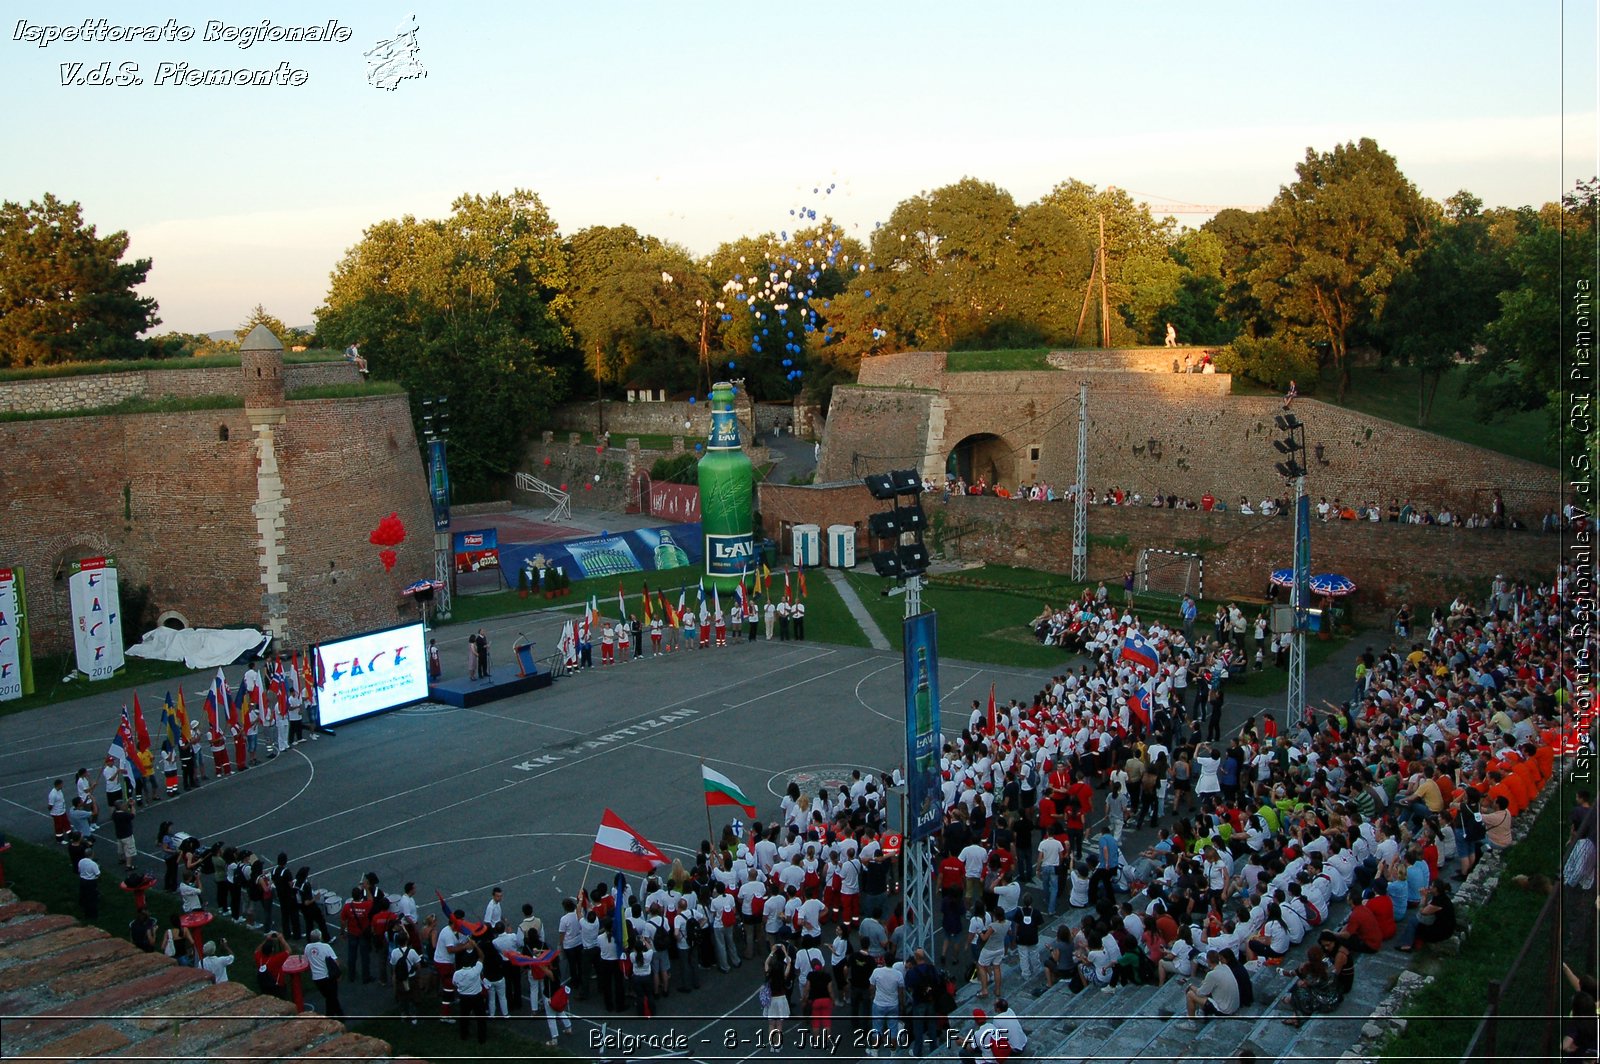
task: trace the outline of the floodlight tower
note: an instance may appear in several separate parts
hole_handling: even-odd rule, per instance
[[[937,777],[937,754],[942,742],[937,697],[937,658],[924,649],[914,661],[910,637],[902,645],[906,658],[907,704],[906,798],[903,807],[903,871],[901,889],[909,949],[924,948],[931,956],[934,951],[934,930],[939,920],[934,888],[935,873],[934,842],[937,826],[922,825],[918,812],[927,783],[921,768],[931,763]],[[893,542],[893,548],[872,553],[871,560],[877,575],[904,583],[885,589],[885,595],[904,594],[908,633],[913,619],[922,615],[920,594],[929,559],[923,538],[927,518],[919,500],[923,480],[916,469],[866,476],[863,481],[874,499],[890,504],[886,511],[871,515],[869,526],[872,536]]]
[[[1074,509],[1072,549],[1072,580],[1079,582],[1086,580],[1087,565],[1086,498],[1086,459],[1088,440],[1087,405],[1088,395],[1088,382],[1083,380],[1080,384],[1079,424],[1076,466],[1076,488],[1074,496]]]
[[[1310,593],[1309,500],[1307,485],[1305,426],[1290,412],[1275,416],[1276,427],[1285,434],[1283,438],[1273,440],[1273,447],[1286,458],[1275,465],[1276,471],[1286,479],[1295,481],[1294,554],[1294,581],[1291,590],[1292,627],[1286,712],[1286,724],[1302,720],[1307,710],[1305,699],[1305,635],[1309,622]]]
[[[452,615],[452,597],[455,573],[450,528],[450,493],[446,449],[450,428],[447,396],[422,400],[424,437],[428,453],[429,490],[435,521],[434,555],[435,569],[434,581],[442,586],[434,591],[434,617],[438,620],[449,620]]]

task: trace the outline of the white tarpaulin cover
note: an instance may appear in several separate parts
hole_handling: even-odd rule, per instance
[[[254,629],[176,629],[161,627],[147,633],[139,644],[126,650],[127,655],[156,660],[183,661],[189,668],[202,669],[231,664],[246,652],[264,648],[271,638]]]

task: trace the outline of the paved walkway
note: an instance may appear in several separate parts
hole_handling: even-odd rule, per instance
[[[838,593],[845,606],[861,628],[873,649],[883,651],[891,650],[891,645],[861,601],[854,589],[844,577],[842,571],[830,567],[824,570],[830,583]]]

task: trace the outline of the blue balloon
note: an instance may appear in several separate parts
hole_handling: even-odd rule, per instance
[[[695,449],[697,452],[703,450],[703,445],[699,443],[695,443]]]
[[[730,360],[728,363],[728,369],[735,369],[735,362]]]
[[[787,367],[791,365],[791,360],[785,358],[782,362],[783,367]]]
[[[872,294],[871,290],[864,290],[864,297],[870,298]]]
[[[609,530],[602,530],[601,534],[603,539],[609,537]]]
[[[689,399],[689,403],[693,406],[696,402],[696,397],[692,395]]]

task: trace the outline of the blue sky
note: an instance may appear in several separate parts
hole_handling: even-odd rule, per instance
[[[1545,202],[1596,170],[1596,22],[1593,2],[1236,4],[882,3],[340,3],[83,5],[7,0],[0,68],[6,111],[0,199],[75,198],[101,231],[128,229],[134,253],[155,260],[148,285],[167,327],[196,332],[235,325],[257,301],[290,323],[308,323],[338,256],[373,222],[401,215],[442,216],[455,194],[527,187],[539,193],[564,231],[625,222],[703,253],[738,235],[786,227],[789,208],[816,206],[863,236],[904,197],[971,175],[998,183],[1026,203],[1069,177],[1194,204],[1265,205],[1307,149],[1372,135],[1426,195],[1441,199],[1466,187],[1494,206]],[[31,43],[13,39],[19,23],[66,25],[91,17],[138,24],[175,19],[198,30],[193,43]],[[260,43],[248,49],[200,41],[206,21],[258,22],[268,6],[277,25],[341,23],[353,31],[348,44]],[[271,69],[284,60],[308,73],[303,87],[181,87],[153,85],[158,62]],[[387,92],[367,85],[365,52],[414,12],[426,78]],[[60,63],[139,63],[143,86],[61,86]]]

